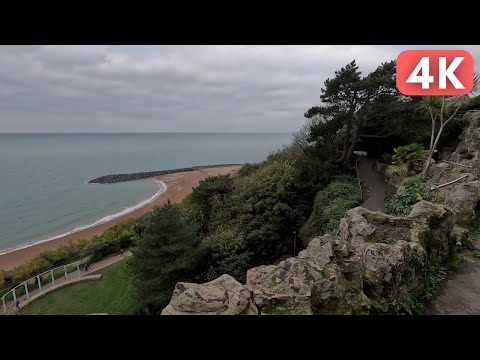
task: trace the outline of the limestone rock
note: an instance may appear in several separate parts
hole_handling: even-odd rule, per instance
[[[258,314],[257,310],[253,304],[250,293],[246,287],[229,275],[225,274],[214,280],[204,284],[186,283],[179,282],[176,286],[171,300],[168,306],[162,311],[161,315],[186,315],[190,314],[201,315],[221,315]]]
[[[455,246],[459,247],[463,246],[468,238],[469,234],[469,230],[466,229],[457,225],[455,225],[452,231],[452,235],[455,241]]]
[[[349,210],[341,221],[339,236],[325,235],[313,239],[305,250],[301,251],[297,257],[288,258],[277,265],[261,266],[248,270],[246,287],[226,275],[205,284],[178,283],[170,303],[161,314],[344,314],[397,313],[405,302],[424,294],[427,265],[443,265],[451,256],[458,238],[464,232],[455,225],[455,215],[442,205],[422,201],[413,206],[411,213],[406,217],[397,217],[359,207]]]
[[[357,314],[368,313],[369,301],[362,290],[362,277],[363,269],[359,258],[354,255],[347,259],[342,258],[350,256],[346,244],[341,242],[338,237],[330,236],[322,236],[312,240],[307,249],[301,252],[298,257],[285,260],[276,265],[262,266],[251,269],[247,272],[247,287],[252,291],[255,303],[261,314]]]

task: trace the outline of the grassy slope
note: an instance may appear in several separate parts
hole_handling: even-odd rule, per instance
[[[21,315],[63,315],[96,313],[121,314],[133,314],[137,311],[137,306],[132,294],[132,287],[127,272],[127,260],[122,260],[96,272],[104,275],[101,280],[82,283],[74,285],[61,289],[31,303],[28,307],[21,311]]]

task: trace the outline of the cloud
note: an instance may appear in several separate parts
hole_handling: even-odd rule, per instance
[[[245,46],[0,46],[0,132],[82,132],[195,131],[241,132],[296,131],[303,123],[303,114],[310,107],[319,104],[320,90],[326,78],[332,77],[335,71],[355,58],[364,74],[373,70],[382,62],[394,59],[403,49],[426,48],[456,48],[469,50],[474,57],[477,69],[480,62],[480,46],[465,45],[425,46],[380,46],[376,45],[352,46]]]

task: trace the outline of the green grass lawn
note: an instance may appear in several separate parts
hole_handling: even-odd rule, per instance
[[[138,307],[132,295],[132,288],[130,280],[127,273],[127,259],[125,259],[91,274],[103,274],[102,280],[89,281],[69,286],[54,292],[34,301],[25,308],[20,311],[19,314],[26,315],[66,315],[77,314],[106,313],[110,315],[117,314],[135,314]]]

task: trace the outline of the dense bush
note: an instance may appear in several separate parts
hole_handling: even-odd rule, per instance
[[[250,263],[250,258],[252,254],[247,248],[245,241],[241,233],[233,229],[219,229],[220,231],[207,237],[203,241],[203,245],[206,249],[207,267],[203,275],[203,280],[208,281],[212,280],[224,274],[229,274],[241,282],[245,282],[245,276]]]
[[[239,169],[238,174],[241,177],[248,176],[250,175],[260,167],[260,164],[258,163],[246,163]]]
[[[412,176],[402,179],[401,184],[403,186],[409,186],[417,183],[421,183],[423,180],[423,178],[421,174],[417,174],[417,175]]]
[[[339,225],[340,219],[345,215],[346,211],[360,204],[361,198],[359,188],[355,178],[348,176],[339,177],[322,190],[316,195],[312,213],[299,232],[304,244],[307,244],[312,237],[336,231]]]
[[[188,196],[187,201],[192,207],[191,211],[197,210],[197,215],[200,216],[199,220],[201,232],[207,234],[217,227],[229,221],[231,216],[229,203],[228,203],[234,187],[233,181],[230,175],[220,175],[216,176],[208,177],[200,182],[198,186],[193,189],[192,193]]]
[[[429,200],[431,195],[429,188],[425,184],[416,182],[412,184],[405,187],[404,191],[400,194],[394,196],[386,202],[385,206],[385,210],[387,214],[401,215],[405,216],[409,214],[411,210],[413,205],[422,200]]]

